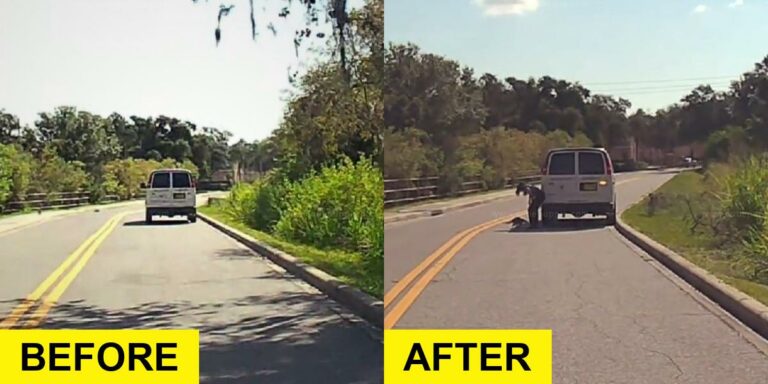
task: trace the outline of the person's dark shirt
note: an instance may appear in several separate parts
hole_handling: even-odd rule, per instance
[[[528,191],[530,200],[544,201],[545,196],[544,192],[540,189],[534,186],[529,186]]]

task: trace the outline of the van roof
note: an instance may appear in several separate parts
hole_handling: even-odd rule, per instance
[[[152,172],[152,173],[165,172],[181,172],[192,173],[191,171],[186,169],[180,168],[163,168],[161,169],[157,169],[153,171]]]
[[[549,152],[557,152],[578,151],[590,151],[607,152],[605,148],[599,147],[565,147],[561,148],[558,148],[550,149]]]

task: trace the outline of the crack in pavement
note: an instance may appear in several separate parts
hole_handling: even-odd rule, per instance
[[[596,320],[582,313],[582,312],[587,303],[600,307],[600,305],[584,297],[582,291],[586,282],[581,280],[573,293],[577,299],[578,306],[575,310],[578,319],[584,320],[592,326],[593,330],[600,334],[608,340],[616,344],[626,348],[632,349],[632,347],[619,337],[614,336],[605,331]],[[649,353],[661,356],[673,366],[677,372],[674,378],[676,380],[683,376],[684,372],[675,359],[666,353],[638,344],[637,347]],[[628,316],[623,317],[630,319],[633,324],[639,328],[639,334],[650,337],[654,343],[659,343],[653,334],[648,332],[648,328],[640,323],[635,317]],[[568,281],[572,281],[576,279],[575,273],[570,270]],[[608,360],[614,363],[619,362],[611,356],[605,356]]]
[[[678,372],[674,379],[676,380],[683,376],[684,372],[678,363],[668,354],[661,351],[646,347],[642,345],[639,345],[640,348],[648,352],[663,356],[669,362],[675,367]],[[648,337],[652,340],[654,344],[659,344],[658,341],[653,333],[648,332],[648,327],[639,322],[637,318],[633,316],[624,316],[629,319],[635,326],[639,328],[639,334]]]

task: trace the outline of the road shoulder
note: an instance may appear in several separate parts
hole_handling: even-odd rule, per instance
[[[694,264],[666,247],[627,225],[621,218],[617,218],[616,228],[618,232],[628,240],[653,257],[666,267],[728,312],[764,338],[768,340],[768,307],[742,292],[724,282],[706,270]]]
[[[345,284],[337,278],[319,269],[305,263],[293,256],[266,244],[205,214],[199,213],[199,218],[213,227],[231,237],[255,252],[266,257],[290,273],[302,279],[336,301],[342,304],[354,313],[380,329],[383,325],[383,302],[371,296],[352,286]]]

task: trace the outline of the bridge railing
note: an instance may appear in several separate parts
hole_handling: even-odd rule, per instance
[[[26,194],[24,198],[20,200],[9,201],[4,206],[0,205],[0,213],[5,214],[13,213],[26,210],[38,210],[67,209],[91,204],[91,195],[89,191],[75,191],[70,192],[34,193]],[[232,184],[226,181],[203,181],[197,183],[197,192],[229,190]],[[129,200],[142,199],[146,196],[144,190],[139,189],[130,199],[121,199],[120,196],[113,194],[104,195],[99,199],[99,203],[109,203],[124,200]]]
[[[459,185],[459,190],[453,193],[439,193],[439,177],[432,177],[401,179],[384,179],[385,207],[389,207],[434,199],[444,198],[454,196],[461,196],[490,190],[480,176],[477,176],[467,179]],[[502,189],[509,188],[513,188],[518,182],[535,183],[540,181],[540,176],[529,171],[528,176],[512,178],[507,179]]]

